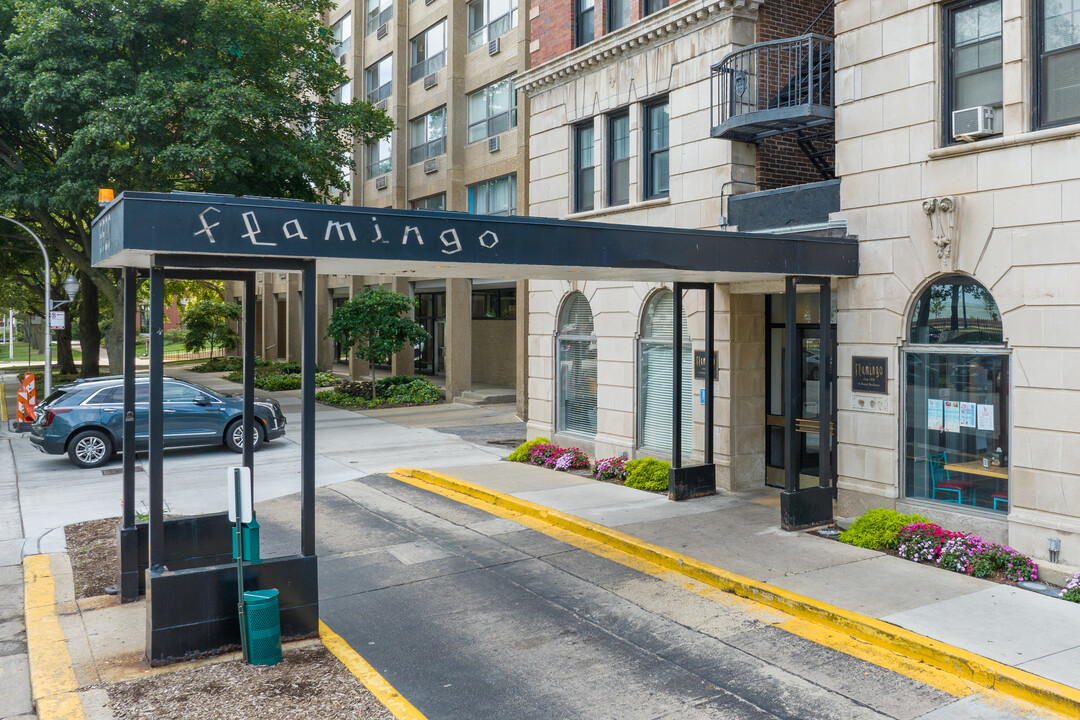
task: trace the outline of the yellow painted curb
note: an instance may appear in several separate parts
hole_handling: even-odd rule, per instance
[[[841,608],[733,573],[592,522],[436,472],[412,468],[395,468],[394,472],[458,492],[482,501],[534,517],[720,589],[783,611],[792,615],[833,629],[916,661],[920,661],[986,688],[995,690],[1046,709],[1073,717],[1080,717],[1080,690],[1038,676],[874,618]]]
[[[55,606],[55,583],[48,554],[24,557],[24,605],[27,640],[27,649],[32,695],[39,720],[84,720],[84,712],[77,693],[78,687],[66,641]]]
[[[320,618],[319,625],[320,638],[329,651],[337,657],[355,677],[359,679],[382,703],[398,720],[428,720],[410,703],[342,638],[331,629]]]

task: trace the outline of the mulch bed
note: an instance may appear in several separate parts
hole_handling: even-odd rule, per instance
[[[65,527],[67,550],[72,564],[75,594],[76,600],[104,595],[106,586],[115,585],[117,581],[117,563],[116,526],[120,517],[73,524]]]
[[[306,720],[392,720],[394,716],[324,647],[308,647],[284,652],[282,663],[271,667],[247,665],[238,660],[180,670],[106,686],[115,720],[255,720],[296,718]]]
[[[104,685],[116,720],[156,719],[161,720],[252,720],[300,718],[307,720],[393,720],[393,715],[321,644],[306,647],[284,650],[282,662],[272,667],[248,665],[236,660],[179,669],[123,682]],[[117,553],[115,535],[119,517],[68,525],[65,529],[68,552],[72,563],[76,598],[81,599],[103,595],[105,587],[116,583]]]

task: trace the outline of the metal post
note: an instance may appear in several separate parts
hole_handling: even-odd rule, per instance
[[[705,464],[710,465],[714,463],[714,406],[716,365],[714,352],[715,342],[715,286],[709,283],[705,289],[706,300],[705,307],[705,324],[706,390],[705,423],[704,458]]]
[[[671,465],[673,469],[680,469],[682,465],[682,450],[681,435],[682,431],[681,410],[683,389],[682,366],[681,358],[683,345],[680,320],[683,314],[682,283],[674,283],[673,304],[673,369],[672,432],[672,460]]]
[[[137,269],[126,266],[123,270],[124,295],[123,338],[123,436],[122,440],[123,474],[123,498],[122,527],[128,529],[135,527],[135,469],[136,461],[135,444],[136,440],[135,397],[136,310],[137,306]]]
[[[306,556],[315,556],[315,374],[317,330],[315,325],[316,319],[316,274],[314,261],[306,261],[302,273],[303,290],[302,353],[302,377],[301,381],[302,409],[301,458],[301,555]]]
[[[250,273],[250,278],[244,281],[244,302],[243,309],[244,317],[243,340],[243,400],[242,417],[244,441],[242,459],[242,464],[251,470],[252,483],[254,480],[253,462],[254,444],[254,412],[253,408],[255,369],[255,278],[254,273]]]
[[[785,491],[791,493],[799,490],[799,448],[797,442],[796,423],[799,395],[797,388],[799,371],[800,350],[797,346],[796,281],[794,277],[789,276],[785,278],[785,345],[784,370],[785,425],[784,429]]]
[[[44,353],[45,369],[44,392],[42,399],[48,398],[51,393],[52,381],[52,370],[51,333],[49,318],[52,307],[51,296],[51,270],[49,257],[45,246],[38,236],[28,227],[22,223],[9,217],[0,216],[0,219],[7,220],[21,228],[31,236],[39,246],[44,258],[44,278],[45,324],[43,329],[45,341]],[[31,353],[28,345],[28,359]],[[27,339],[30,340],[28,332]]]
[[[831,420],[833,414],[832,409],[832,384],[834,361],[832,354],[831,305],[831,292],[830,281],[825,280],[820,284],[819,301],[819,332],[820,338],[819,363],[819,487],[829,487],[832,483]]]
[[[152,571],[161,571],[164,566],[163,495],[163,329],[164,303],[164,276],[162,268],[150,267],[150,312],[149,393],[149,495],[150,499],[149,516],[149,566]]]

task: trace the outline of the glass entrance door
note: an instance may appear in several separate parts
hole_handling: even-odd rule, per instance
[[[418,303],[416,322],[426,330],[429,337],[415,347],[415,372],[426,375],[437,375],[443,373],[443,338],[445,326],[445,292],[417,292],[416,296]]]
[[[808,322],[800,323],[796,329],[799,355],[799,376],[796,380],[796,437],[799,444],[799,485],[804,488],[819,486],[819,387],[823,372],[830,372],[832,393],[831,408],[836,409],[835,363],[828,367],[822,368],[820,330],[817,321],[817,313],[808,312],[799,316]],[[767,349],[768,378],[766,392],[766,485],[784,488],[784,449],[785,402],[784,393],[786,345],[784,328],[783,295],[770,296],[767,322],[769,327]],[[818,294],[799,294],[799,307],[815,308],[818,301]],[[829,419],[833,453],[835,459],[835,409]],[[832,333],[833,347],[826,357],[836,357],[835,328]],[[835,462],[831,480],[835,483]]]

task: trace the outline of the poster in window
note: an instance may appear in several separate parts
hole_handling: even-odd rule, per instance
[[[946,432],[960,432],[960,410],[958,401],[944,401],[944,428]]]
[[[994,409],[993,405],[987,405],[979,404],[977,407],[977,426],[978,430],[983,430],[994,431]]]
[[[960,426],[968,428],[976,428],[976,403],[959,402],[960,422]]]
[[[944,401],[936,399],[928,399],[928,429],[938,431],[942,430],[944,425],[943,412]]]

